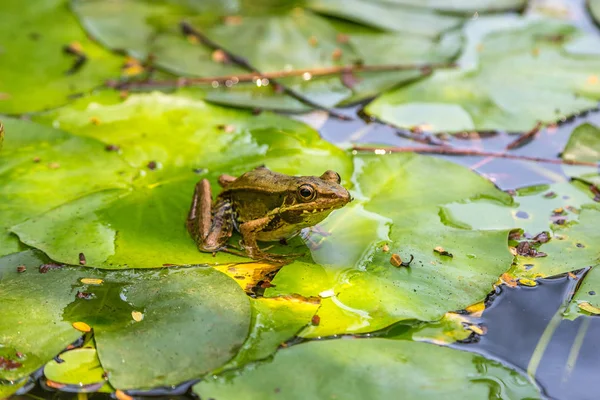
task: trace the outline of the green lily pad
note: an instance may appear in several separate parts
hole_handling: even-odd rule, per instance
[[[450,13],[467,14],[471,14],[476,12],[480,14],[521,10],[527,6],[527,0],[456,0],[452,1],[440,0],[385,0],[386,2],[416,7],[425,7],[432,9]]]
[[[436,13],[426,8],[404,7],[382,2],[359,0],[310,0],[307,7],[319,13],[337,18],[346,19],[353,22],[392,32],[398,32],[404,35],[419,35],[431,37],[437,37],[446,31],[459,27],[463,22],[462,18]]]
[[[596,22],[596,23],[600,24],[600,1],[598,0],[589,0],[588,3],[590,12],[593,18]]]
[[[73,10],[91,36],[110,49],[122,51],[143,61],[152,55],[153,64],[170,72],[184,76],[220,76],[247,72],[242,68],[230,63],[221,63],[213,60],[211,49],[201,44],[194,38],[185,36],[179,28],[179,23],[191,13],[197,12],[192,5],[174,1],[161,1],[149,2],[134,0],[128,0],[108,3],[102,0],[73,0],[72,5]]]
[[[8,384],[0,383],[0,398],[4,399],[8,399],[11,395],[15,393],[22,387],[27,383],[27,380],[23,380],[19,382],[14,384]]]
[[[35,250],[4,257],[0,262],[0,293],[4,299],[0,306],[3,317],[0,323],[0,355],[21,364],[16,368],[0,370],[0,379],[14,380],[24,377],[49,361],[82,334],[72,326],[93,328],[99,358],[104,368],[110,372],[109,379],[112,386],[119,389],[135,389],[174,385],[200,376],[224,364],[233,357],[246,338],[250,325],[251,310],[248,298],[235,282],[225,275],[211,268],[201,267],[180,269],[106,271],[77,267],[50,268],[47,273],[39,273],[38,266],[49,261]],[[86,381],[97,379],[97,370],[93,376],[85,376]],[[28,269],[21,273],[16,270],[20,264]],[[68,373],[50,366],[52,372]],[[139,368],[149,364],[153,368]]]
[[[234,359],[221,369],[225,370],[239,367],[254,361],[265,359],[270,356],[286,341],[293,338],[305,325],[309,324],[318,307],[318,302],[311,302],[301,298],[285,297],[276,297],[274,298],[260,298],[251,300],[253,319],[250,334]]]
[[[106,79],[119,77],[123,59],[103,49],[87,37],[68,8],[68,0],[46,0],[24,3],[17,0],[4,0],[0,17],[0,104],[0,113],[16,114],[53,108],[68,102],[70,96],[86,92],[103,84]],[[62,50],[71,44],[80,47],[86,59],[79,69],[74,67],[79,57]]]
[[[266,295],[297,293],[306,296],[318,293],[323,299],[318,314],[320,321],[319,326],[309,326],[301,336],[314,337],[345,333],[371,332],[401,320],[412,319],[431,321],[440,319],[447,311],[462,309],[484,298],[500,275],[510,267],[512,257],[507,248],[507,230],[479,231],[445,224],[439,214],[441,206],[453,202],[486,198],[508,206],[512,201],[509,195],[498,190],[488,181],[462,167],[438,159],[408,154],[404,155],[364,156],[355,159],[355,174],[352,179],[356,186],[354,194],[355,203],[332,215],[306,238],[315,261],[323,266],[324,273],[316,269],[294,268],[294,264],[283,267],[273,281],[276,288],[267,289]],[[410,267],[395,267],[390,261],[392,254],[396,254],[408,262],[412,254],[415,258]],[[454,256],[440,255],[433,250],[441,246]],[[388,253],[382,250],[387,243]],[[452,185],[445,184],[451,179]]]
[[[80,386],[85,393],[85,386],[89,386],[93,385],[93,391],[109,392],[113,391],[106,382],[105,376],[105,372],[101,365],[95,348],[80,348],[66,351],[60,355],[61,363],[54,360],[47,363],[44,368],[44,376],[51,381],[61,384]]]
[[[0,368],[0,380],[15,381],[26,377],[49,361],[70,344],[81,337],[82,333],[73,328],[70,322],[63,318],[63,309],[74,299],[74,294],[63,279],[68,279],[69,273],[62,269],[50,271],[44,274],[39,272],[40,265],[50,262],[41,252],[30,250],[0,258],[0,316],[0,357],[13,361],[13,368]],[[19,265],[27,269],[23,272],[18,272]]]
[[[547,243],[541,245],[539,251],[546,253],[547,257],[530,257],[520,256],[516,257],[515,264],[512,273],[520,277],[531,278],[550,276],[581,269],[598,264],[600,260],[600,233],[598,229],[600,218],[600,207],[587,206],[583,208],[579,217],[579,221],[569,223],[564,226],[557,226],[554,230],[552,239]]]
[[[254,365],[243,370],[226,374],[201,382],[194,386],[194,392],[204,398],[213,398],[223,400],[244,398],[249,400],[260,399],[321,399],[328,398],[349,399],[388,399],[400,396],[404,399],[430,399],[449,398],[478,399],[499,396],[514,399],[542,398],[539,391],[531,381],[514,371],[477,355],[424,343],[379,339],[341,339],[339,340],[317,341],[301,344],[279,351],[272,361]]]
[[[185,229],[185,222],[195,183],[205,177],[213,183],[213,192],[217,193],[216,177],[223,173],[238,175],[262,164],[286,174],[319,175],[330,168],[349,178],[351,169],[350,158],[346,153],[321,140],[316,132],[301,123],[268,113],[259,115],[214,107],[191,98],[156,94],[130,96],[125,102],[115,103],[114,99],[102,97],[86,99],[41,117],[40,120],[78,134],[74,136],[59,132],[72,143],[70,148],[55,148],[50,144],[45,146],[57,156],[52,160],[62,164],[76,160],[67,170],[69,181],[57,174],[56,184],[70,186],[65,190],[79,193],[77,198],[66,196],[54,199],[54,203],[34,213],[24,207],[22,198],[13,194],[16,190],[2,191],[6,198],[2,205],[12,213],[32,218],[24,222],[14,219],[8,221],[16,224],[10,229],[25,243],[40,249],[57,261],[73,264],[79,264],[79,253],[84,253],[88,266],[100,266],[108,268],[139,267],[157,267],[167,264],[223,263],[241,258],[220,253],[215,259],[211,254],[200,253]],[[45,199],[52,186],[37,178],[40,166],[32,162],[28,153],[24,171],[11,170],[12,175],[5,185],[26,188],[17,192],[30,199]],[[16,144],[7,125],[7,140],[3,153],[10,157]],[[107,152],[97,140],[120,147],[119,152]],[[100,177],[93,179],[95,190],[90,190],[88,176]],[[30,175],[35,173],[36,180],[22,179]],[[103,179],[112,181],[100,188]],[[30,123],[31,130],[43,128]],[[148,168],[150,162],[156,163],[156,169]],[[92,147],[78,147],[79,141]],[[89,158],[81,159],[82,150]]]
[[[562,159],[573,161],[581,161],[596,162],[599,166],[593,167],[566,165],[563,167],[566,174],[572,177],[576,177],[588,183],[600,186],[600,129],[592,124],[582,124],[573,131],[565,148],[562,154]]]
[[[53,209],[58,206],[86,196],[110,191],[114,193],[128,188],[131,184],[135,171],[115,153],[106,151],[102,143],[93,139],[73,136],[61,131],[29,122],[7,118],[3,120],[6,138],[4,147],[0,153],[0,218],[4,223],[0,234],[0,255],[9,254],[20,250],[16,237],[8,232],[9,228],[30,218]],[[47,235],[55,240],[62,239],[52,236],[57,233],[52,227],[55,221],[51,221]],[[70,232],[61,238],[72,240],[75,236]],[[71,258],[69,262],[76,264],[75,258]],[[93,174],[93,179],[88,179]]]
[[[543,185],[524,188],[516,191],[515,204],[510,208],[485,199],[478,200],[467,204],[459,202],[445,205],[443,209],[443,215],[448,224],[462,224],[469,229],[522,229],[533,237],[542,232],[549,232],[555,220],[560,216],[572,221],[579,219],[578,213],[581,206],[594,203],[591,194],[585,185],[578,183],[569,183],[565,182],[548,185]]]
[[[247,297],[235,282],[223,274],[211,268],[191,268],[179,269],[171,268],[158,271],[148,270],[127,270],[102,274],[90,272],[86,276],[104,279],[100,285],[84,282],[74,283],[74,289],[90,297],[76,299],[64,310],[64,317],[74,322],[84,322],[93,328],[98,354],[103,367],[110,372],[109,381],[113,387],[120,389],[147,389],[159,386],[174,385],[200,376],[221,366],[235,355],[245,339],[250,326],[250,305]],[[152,365],[152,368],[139,368],[144,365]]]
[[[479,54],[479,65],[474,68],[451,71],[437,71],[429,78],[394,90],[383,95],[366,107],[367,112],[385,121],[401,127],[421,126],[425,130],[435,132],[486,131],[502,130],[512,132],[530,131],[538,122],[553,123],[565,117],[594,108],[600,98],[600,83],[593,78],[600,69],[600,56],[572,56],[562,48],[582,34],[575,28],[552,21],[543,20],[528,23],[525,27],[496,31],[485,36],[478,46],[473,46]],[[485,21],[474,22],[484,27]],[[513,18],[506,18],[507,22],[513,22]]]

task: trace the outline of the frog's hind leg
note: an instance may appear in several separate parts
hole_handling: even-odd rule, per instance
[[[226,242],[231,235],[233,228],[233,224],[231,216],[231,205],[226,202],[221,202],[212,207],[212,194],[209,181],[204,179],[197,183],[186,223],[187,230],[197,244],[200,251],[210,252],[214,252],[223,248]]]

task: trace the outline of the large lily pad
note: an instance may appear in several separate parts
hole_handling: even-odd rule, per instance
[[[453,71],[437,71],[429,78],[384,94],[366,108],[368,112],[386,121],[401,127],[420,126],[429,131],[445,132],[503,130],[512,132],[527,131],[533,128],[538,122],[553,123],[565,117],[596,107],[600,94],[600,84],[596,76],[600,66],[600,56],[576,56],[568,54],[563,47],[581,34],[576,28],[551,21],[537,21],[523,27],[495,32],[485,36],[476,48],[479,53],[479,64],[476,68]],[[475,23],[485,24],[484,20]]]
[[[317,231],[308,237],[314,259],[325,270],[294,268],[294,264],[284,267],[273,281],[275,288],[267,290],[266,294],[298,293],[307,296],[319,291],[324,300],[318,312],[320,323],[305,330],[301,335],[311,337],[353,332],[366,332],[380,329],[400,320],[415,319],[427,321],[438,320],[449,310],[458,310],[483,299],[499,276],[510,266],[512,257],[507,248],[507,230],[489,231],[472,230],[458,224],[447,224],[440,215],[440,207],[447,203],[485,198],[508,206],[513,200],[489,182],[464,168],[438,159],[413,155],[362,156],[355,160],[355,205],[348,207],[333,215],[319,227],[329,234],[325,238]],[[408,261],[412,254],[415,258],[410,267],[396,267],[389,261],[393,253]],[[435,247],[442,247],[454,255],[448,257],[435,252]],[[386,243],[390,252],[381,250]],[[454,183],[448,186],[445,182],[450,180]]]
[[[0,154],[0,218],[3,222],[0,234],[0,256],[20,250],[16,237],[7,231],[10,227],[58,206],[86,196],[104,192],[115,193],[130,187],[135,171],[115,153],[106,151],[102,143],[93,139],[72,136],[62,131],[29,122],[7,118],[3,120],[6,138],[4,146]],[[73,238],[72,232],[68,232],[62,239]],[[57,232],[52,228],[47,233],[51,236]],[[75,260],[70,258],[71,263],[76,264]]]
[[[112,272],[105,275],[90,273],[86,275],[104,279],[100,285],[83,281],[73,283],[74,289],[91,297],[77,299],[65,309],[64,316],[71,321],[84,322],[93,328],[99,357],[103,367],[110,372],[109,380],[112,386],[119,389],[147,389],[159,386],[174,385],[202,375],[221,366],[235,355],[245,339],[250,326],[250,304],[245,294],[233,280],[212,268],[197,268],[173,269]],[[152,368],[140,368],[145,365],[152,365]]]
[[[3,300],[0,306],[3,318],[0,322],[0,355],[22,364],[15,368],[0,370],[0,379],[14,380],[25,376],[46,363],[82,334],[72,326],[84,330],[93,329],[99,357],[103,367],[110,372],[109,379],[112,386],[121,389],[144,388],[172,385],[197,377],[219,367],[233,357],[246,338],[250,325],[250,305],[246,295],[232,279],[211,268],[198,268],[150,270],[133,270],[109,272],[78,267],[50,267],[45,274],[38,267],[49,262],[39,252],[29,251],[1,258],[0,290]],[[24,272],[17,272],[20,264],[28,269]],[[16,356],[16,351],[22,354],[22,360]],[[149,364],[153,368],[141,368]]]
[[[535,385],[526,378],[497,363],[473,354],[429,344],[382,339],[339,340],[317,341],[301,344],[279,351],[272,361],[251,366],[244,370],[200,382],[194,387],[194,391],[203,398],[213,398],[223,400],[244,398],[249,400],[262,399],[321,399],[328,398],[349,399],[387,399],[400,397],[404,399],[428,399],[451,398],[478,399],[499,396],[512,399],[529,399],[541,397]]]
[[[70,344],[80,337],[82,333],[73,328],[70,322],[63,318],[63,310],[75,297],[65,279],[69,279],[70,274],[64,270],[51,270],[44,275],[37,269],[50,261],[38,251],[32,250],[0,258],[0,316],[0,357],[13,361],[13,367],[0,366],[0,380],[15,381],[26,377],[49,361]],[[19,272],[20,265],[26,268],[24,272]],[[71,275],[74,280],[76,275]]]
[[[217,193],[216,177],[223,173],[238,175],[263,163],[272,169],[289,174],[319,175],[327,169],[333,169],[346,177],[350,177],[351,163],[347,154],[320,139],[317,133],[305,125],[286,118],[266,113],[256,116],[247,113],[210,106],[203,102],[183,97],[153,94],[133,96],[121,103],[101,97],[85,100],[42,117],[46,121],[81,136],[62,135],[75,143],[69,148],[56,148],[46,145],[55,156],[52,161],[63,164],[78,159],[66,169],[68,180],[54,170],[56,185],[69,185],[65,190],[79,193],[79,197],[57,197],[53,203],[42,202],[48,208],[31,211],[23,206],[23,200],[16,193],[26,193],[28,199],[45,199],[53,184],[48,185],[38,171],[41,167],[33,162],[28,154],[22,171],[11,169],[11,178],[3,185],[22,186],[21,190],[2,191],[6,198],[1,207],[29,221],[21,222],[16,218],[9,220],[21,241],[41,249],[56,261],[79,264],[79,253],[84,253],[88,266],[119,267],[156,267],[165,264],[190,264],[224,262],[240,258],[224,255],[214,258],[209,254],[199,252],[185,229],[185,221],[195,183],[204,177],[210,179]],[[9,157],[16,143],[7,125],[7,139],[3,153]],[[119,153],[109,153],[92,137],[120,147]],[[93,181],[95,190],[90,190],[89,179],[100,175],[100,184]],[[79,143],[93,143],[92,147],[77,147]],[[31,131],[42,129],[36,125],[30,124]],[[101,188],[104,179],[113,181]],[[147,167],[152,162],[156,163],[156,169]],[[130,180],[132,170],[137,178]],[[127,172],[122,176],[117,173],[122,170]],[[89,156],[82,159],[81,152]]]
[[[117,78],[120,74],[121,58],[103,49],[87,37],[68,8],[68,0],[45,0],[24,3],[18,0],[4,0],[0,14],[0,102],[0,113],[15,114],[52,108],[68,102],[69,96],[76,95],[101,85],[109,78]],[[79,56],[63,51],[69,45],[85,54],[85,61],[80,68],[74,68]]]
[[[179,30],[179,23],[187,16],[195,11],[193,5],[174,1],[151,2],[131,0],[108,2],[101,0],[73,0],[72,5],[73,10],[81,20],[84,27],[94,38],[110,49],[122,51],[134,57],[144,60],[151,56],[153,64],[173,73],[185,76],[215,76],[242,73],[244,69],[230,63],[226,64],[214,61],[212,57],[212,50],[191,37],[187,37]]]

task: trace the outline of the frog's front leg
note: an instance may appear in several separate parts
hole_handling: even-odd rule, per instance
[[[196,243],[200,251],[209,252],[215,252],[224,248],[227,241],[231,235],[233,230],[232,212],[230,203],[223,200],[217,201],[213,208],[212,201],[212,194],[209,181],[204,179],[196,184],[195,191],[186,224],[188,231]]]

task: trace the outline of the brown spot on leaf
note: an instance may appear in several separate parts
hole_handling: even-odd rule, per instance
[[[22,365],[22,363],[12,360],[0,356],[0,370],[12,370],[20,368]]]
[[[42,273],[46,273],[50,270],[54,269],[58,269],[64,267],[64,265],[62,265],[54,263],[46,263],[48,264],[44,264],[39,267],[39,272]]]

